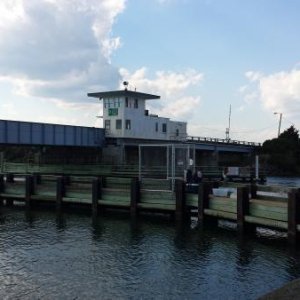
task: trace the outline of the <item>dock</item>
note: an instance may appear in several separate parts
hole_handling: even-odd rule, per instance
[[[237,224],[237,232],[242,235],[255,232],[257,227],[270,228],[286,232],[288,241],[291,245],[299,242],[300,223],[300,189],[275,186],[259,185],[254,183],[248,184],[206,181],[194,186],[192,190],[187,186],[183,180],[159,179],[144,178],[140,180],[136,177],[85,176],[65,175],[33,174],[17,175],[11,173],[0,175],[0,205],[12,206],[16,203],[23,203],[26,209],[30,209],[37,203],[47,203],[53,205],[59,211],[63,210],[66,205],[84,205],[90,208],[93,216],[98,216],[101,211],[107,208],[119,208],[127,210],[134,217],[143,212],[159,212],[173,215],[176,221],[190,221],[192,215],[196,216],[199,227],[211,226],[221,220],[228,220]]]

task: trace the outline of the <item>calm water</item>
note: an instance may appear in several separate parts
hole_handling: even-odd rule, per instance
[[[135,221],[131,220],[127,213],[110,212],[93,222],[90,216],[83,212],[70,212],[58,217],[54,211],[36,210],[27,214],[23,208],[10,208],[1,207],[0,212],[0,299],[239,299],[253,299],[291,280],[300,277],[300,252],[287,247],[284,235],[269,231],[260,231],[257,238],[240,240],[235,230],[225,223],[221,228],[201,230],[193,229],[194,221],[191,228],[180,228],[167,218],[147,216]]]
[[[300,178],[298,177],[268,177],[267,180],[267,184],[273,185],[274,184],[288,186],[293,186],[300,187]]]

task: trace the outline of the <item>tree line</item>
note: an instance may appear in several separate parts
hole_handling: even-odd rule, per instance
[[[261,155],[264,167],[269,175],[279,175],[300,176],[300,145],[299,132],[293,125],[283,132],[276,138],[265,141],[262,146],[261,151]]]

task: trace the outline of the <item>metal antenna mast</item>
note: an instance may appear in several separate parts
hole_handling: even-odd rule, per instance
[[[230,133],[231,119],[231,105],[230,103],[229,114],[229,125],[227,129],[226,127],[226,140],[229,141],[230,139]]]

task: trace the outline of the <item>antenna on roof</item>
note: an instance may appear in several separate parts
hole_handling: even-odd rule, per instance
[[[229,141],[230,139],[230,134],[231,120],[231,105],[230,103],[229,112],[229,125],[227,129],[226,127],[226,140]]]
[[[125,81],[123,82],[124,88],[126,91],[129,87],[130,89],[130,85],[132,90],[133,87],[135,92],[136,91],[136,87],[128,83],[130,82],[127,81]]]
[[[129,84],[128,81],[124,81],[123,83],[125,91],[126,90],[127,90]]]

